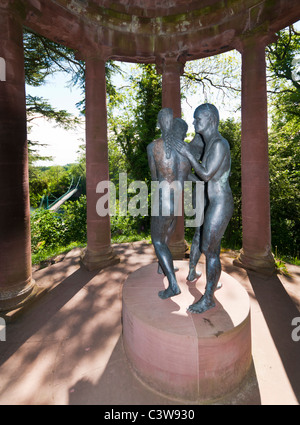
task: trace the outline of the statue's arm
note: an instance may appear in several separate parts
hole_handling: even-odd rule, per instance
[[[155,161],[153,155],[153,147],[152,143],[147,146],[147,148],[148,162],[150,170],[151,176],[151,180],[153,181],[157,181],[158,179],[156,169]]]
[[[193,139],[190,143],[191,151],[197,160],[200,160],[204,150],[204,143],[200,135],[196,133]]]
[[[219,169],[224,159],[225,154],[225,149],[223,144],[220,140],[220,142],[215,142],[210,151],[205,164],[199,164],[198,162],[192,155],[188,154],[188,158],[197,175],[205,182],[209,181],[215,174]]]

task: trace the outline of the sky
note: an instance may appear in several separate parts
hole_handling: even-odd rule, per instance
[[[38,165],[63,165],[75,162],[78,156],[77,152],[80,145],[84,143],[85,137],[85,132],[84,119],[82,124],[72,129],[67,131],[42,118],[38,118],[32,122],[32,129],[28,135],[28,139],[48,145],[44,147],[39,147],[38,152],[42,155],[53,157],[53,162],[44,161],[35,163]],[[40,87],[26,86],[26,93],[35,96],[40,96],[48,100],[55,109],[63,109],[79,117],[79,111],[76,107],[76,103],[81,99],[81,92],[76,88],[71,89],[67,87],[69,76],[62,72],[49,76],[46,84]]]

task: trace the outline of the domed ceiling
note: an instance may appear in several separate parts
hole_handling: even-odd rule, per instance
[[[259,33],[266,36],[300,19],[300,0],[114,0],[26,0],[26,21],[30,27],[55,40],[82,51],[100,50],[105,52],[106,56],[113,59],[140,62],[154,62],[159,57],[183,57],[186,61],[212,55],[235,48],[237,38]]]

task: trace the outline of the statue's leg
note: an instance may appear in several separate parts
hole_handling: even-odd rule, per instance
[[[203,226],[202,240],[201,244],[202,250],[206,257],[206,286],[204,295],[195,303],[188,308],[188,311],[195,313],[201,313],[215,306],[214,297],[214,293],[217,287],[221,273],[220,250],[221,240],[227,225],[227,221],[223,214],[221,214],[222,210],[222,205],[218,204],[218,205],[211,204],[208,208],[205,218]]]
[[[219,279],[221,274],[221,264],[219,256],[219,253],[213,252],[209,252],[206,256],[206,277],[207,281],[204,295],[195,303],[188,307],[188,311],[195,313],[201,313],[215,306],[214,293],[218,286]]]
[[[168,280],[169,284],[168,288],[162,291],[158,294],[160,298],[165,299],[177,295],[181,292],[176,279],[173,263],[172,255],[166,243],[166,234],[173,219],[169,217],[152,217],[151,228],[151,234],[152,240],[157,257],[160,265],[162,269]]]
[[[201,234],[201,229],[199,226],[195,231],[193,238],[190,252],[189,269],[189,273],[187,277],[187,281],[192,281],[200,277],[201,276],[201,272],[196,273],[196,267],[200,258],[201,254],[200,246]]]
[[[221,273],[220,250],[220,246],[215,250],[209,251],[206,255],[206,277],[205,298],[207,301],[206,305],[210,308],[215,306],[214,299],[214,293],[217,288]]]
[[[188,281],[192,281],[199,278],[200,277],[202,273],[196,271],[196,268],[202,253],[201,242],[203,230],[203,224],[195,229],[194,237],[193,238],[190,252],[189,269],[189,273],[187,279]],[[196,191],[193,191],[193,208],[196,208],[197,205],[195,195],[196,197]],[[204,202],[204,208],[205,214],[208,205],[207,200],[205,195]]]
[[[167,230],[165,238],[165,243],[168,247],[169,246],[169,242],[174,231],[176,226],[177,221],[177,217],[175,217],[171,222],[168,229]],[[160,274],[164,274],[164,272],[159,262],[158,264],[158,268],[157,273]],[[174,266],[174,270],[175,272],[179,270],[178,267]]]

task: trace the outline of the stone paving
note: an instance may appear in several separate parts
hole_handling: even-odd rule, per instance
[[[113,246],[121,258],[121,263],[98,272],[89,272],[80,266],[80,250],[76,249],[67,254],[63,260],[48,267],[34,272],[34,278],[39,286],[46,289],[45,293],[32,305],[6,327],[6,341],[0,342],[0,405],[23,405],[183,405],[182,401],[168,398],[150,389],[137,379],[128,364],[122,345],[122,287],[128,275],[141,266],[156,261],[152,245],[144,242],[137,242],[132,244],[122,244]],[[251,321],[253,366],[248,377],[236,391],[221,400],[214,401],[213,404],[288,405],[300,405],[300,341],[293,341],[292,334],[300,335],[292,324],[293,319],[300,316],[300,267],[287,265],[290,276],[278,275],[267,277],[231,265],[235,253],[226,252],[221,254],[222,269],[240,282],[249,294],[251,305]],[[204,267],[204,258],[199,266]]]

